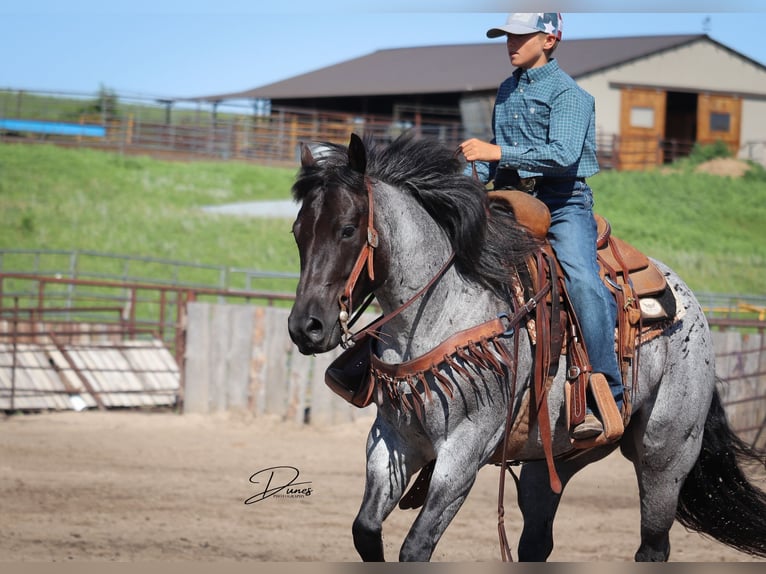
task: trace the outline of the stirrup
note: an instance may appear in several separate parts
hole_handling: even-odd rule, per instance
[[[571,443],[576,448],[589,448],[612,443],[620,439],[624,432],[623,418],[617,406],[605,376],[600,373],[591,373],[589,385],[599,411],[603,428],[603,433],[591,438],[578,439],[572,438]]]

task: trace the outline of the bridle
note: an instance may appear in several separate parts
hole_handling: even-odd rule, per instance
[[[363,270],[366,266],[369,279],[373,283],[375,278],[374,267],[374,250],[379,246],[379,237],[374,225],[373,181],[366,175],[364,179],[368,202],[367,237],[365,243],[362,247],[343,289],[338,297],[338,301],[340,309],[338,319],[342,331],[341,340],[341,345],[344,349],[353,346],[357,338],[351,333],[351,327],[366,309],[374,298],[374,294],[370,293],[352,318],[353,302],[352,298],[355,287]],[[363,330],[367,332],[373,331],[372,327],[377,328],[401,312],[430,288],[446,271],[453,262],[455,255],[454,250],[447,261],[432,279],[417,293],[409,300],[383,320],[377,321]],[[475,180],[479,179],[475,162],[471,162],[472,176]],[[454,152],[455,157],[461,153],[460,146]]]
[[[361,310],[354,318],[350,320],[350,312],[353,308],[352,294],[357,282],[366,265],[368,276],[371,282],[375,280],[374,267],[374,250],[378,247],[379,241],[378,233],[374,226],[373,186],[369,178],[365,176],[365,183],[368,199],[368,212],[366,241],[362,247],[350,274],[346,282],[343,290],[338,297],[340,310],[338,320],[342,330],[341,345],[345,348],[353,345],[352,335],[350,329],[353,323],[369,304],[372,297],[368,297]]]
[[[441,278],[454,261],[454,250],[447,260],[437,273],[412,297],[394,311],[381,317],[357,333],[351,333],[351,327],[366,309],[374,298],[374,294],[370,293],[352,318],[353,304],[352,296],[357,283],[365,267],[369,278],[372,283],[375,279],[374,264],[374,250],[379,246],[379,237],[374,225],[374,212],[373,181],[365,175],[365,185],[368,201],[367,238],[358,255],[352,270],[338,299],[340,309],[338,319],[342,332],[340,345],[344,348],[352,347],[363,333],[374,333],[384,324],[402,312],[427,291]]]

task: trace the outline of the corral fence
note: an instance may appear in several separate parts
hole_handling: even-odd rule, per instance
[[[98,94],[61,93],[0,89],[0,142],[38,143],[43,142],[72,146],[101,148],[126,153],[140,153],[183,158],[204,158],[248,160],[264,163],[298,163],[300,141],[324,141],[346,144],[351,133],[368,134],[383,142],[389,141],[404,132],[411,130],[422,136],[434,138],[454,147],[464,138],[459,109],[398,105],[393,115],[320,111],[290,107],[272,107],[269,102],[259,101],[208,102],[120,95],[103,90]]]
[[[312,357],[301,356],[291,342],[287,330],[288,309],[273,307],[254,307],[194,302],[189,305],[184,407],[186,411],[205,413],[241,409],[257,414],[271,413],[298,422],[304,421],[341,422],[374,414],[374,409],[359,410],[348,404],[325,387],[324,372],[340,350]],[[729,418],[737,433],[752,444],[766,446],[766,321],[751,321],[748,332],[732,329],[722,317],[713,322],[713,337],[717,357],[716,370],[720,380],[719,389]]]
[[[287,334],[287,317],[293,294],[99,279],[75,278],[0,272],[0,410],[172,406],[185,412],[207,413],[240,409],[258,415],[267,414],[298,422],[340,422],[373,415],[375,409],[356,410],[324,387],[324,371],[338,351],[312,357],[299,355]],[[720,390],[733,426],[747,441],[760,445],[766,444],[766,322],[762,316],[764,300],[710,297],[715,306],[707,315],[714,332]]]
[[[288,304],[292,297],[285,294],[297,280],[296,274],[191,264],[148,257],[119,256],[90,251],[72,251],[10,249],[0,251],[0,409],[8,411],[22,410],[133,407],[182,407],[186,312],[190,300],[222,302],[232,301],[251,302],[265,305]],[[269,291],[264,286],[277,287],[280,291]]]
[[[406,131],[436,139],[453,148],[476,130],[465,126],[460,108],[398,104],[391,115],[321,111],[295,107],[275,106],[264,100],[208,102],[112,93],[107,90],[89,94],[16,90],[8,88],[0,91],[0,142],[39,143],[98,148],[126,154],[137,153],[160,157],[186,159],[204,158],[295,165],[299,159],[299,141],[323,141],[346,144],[352,132],[371,135],[378,141],[387,142]],[[646,169],[687,156],[695,142],[654,137],[626,137],[598,130],[596,135],[598,159],[602,169]],[[744,143],[738,156],[766,164],[766,141],[750,141]],[[488,118],[480,121],[482,131],[489,130]]]
[[[215,289],[225,291],[266,291],[293,292],[297,284],[298,274],[293,272],[281,272],[216,265],[192,263],[153,257],[107,253],[91,250],[67,250],[4,248],[0,250],[0,272],[57,278],[117,281],[127,283],[147,283],[195,289]],[[89,294],[85,293],[81,296],[76,293],[77,285],[73,284],[66,293],[58,293],[56,297],[71,307],[79,299],[86,299]]]

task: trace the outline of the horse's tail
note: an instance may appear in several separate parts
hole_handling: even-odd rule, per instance
[[[719,395],[716,390],[706,419],[700,456],[683,485],[680,493],[676,517],[681,524],[695,531],[708,535],[733,548],[755,556],[766,557],[766,493],[749,482],[740,465],[753,464],[766,467],[766,455],[743,442],[729,427]]]

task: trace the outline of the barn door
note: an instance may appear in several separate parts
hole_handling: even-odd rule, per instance
[[[662,163],[662,155],[660,143],[664,136],[666,108],[666,94],[663,90],[639,88],[623,88],[621,95],[621,109],[619,151],[619,168],[629,170],[642,169]]]
[[[736,155],[739,149],[740,139],[741,113],[741,99],[736,96],[731,96],[704,94],[699,94],[697,120],[697,141],[701,144],[710,144],[721,141],[727,144],[732,153]]]

